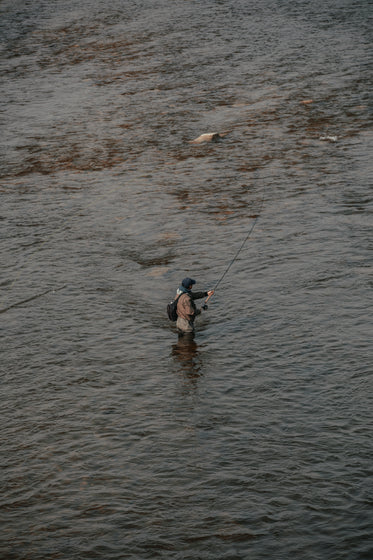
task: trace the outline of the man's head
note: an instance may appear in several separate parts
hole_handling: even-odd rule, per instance
[[[195,280],[188,277],[182,280],[182,286],[185,288],[190,290],[195,283],[196,285],[196,281]]]

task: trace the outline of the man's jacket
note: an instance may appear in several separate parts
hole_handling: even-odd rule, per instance
[[[193,323],[195,316],[201,313],[201,311],[197,309],[194,300],[203,298],[203,297],[207,296],[207,292],[187,292],[189,293],[184,293],[179,297],[177,305],[177,312],[178,316],[188,321]]]

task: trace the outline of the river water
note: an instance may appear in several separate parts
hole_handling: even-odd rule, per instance
[[[373,558],[372,387],[372,127],[371,4],[366,0],[112,0],[1,0],[0,5],[1,61],[1,285],[1,448],[0,555],[4,560],[101,559],[233,560],[244,559],[359,560]],[[258,217],[252,232],[196,324],[195,340],[180,340],[164,309],[184,276],[196,278],[198,291],[216,286]],[[217,142],[189,143],[202,133],[228,133]]]

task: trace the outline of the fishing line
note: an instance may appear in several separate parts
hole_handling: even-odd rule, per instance
[[[259,210],[248,232],[240,246],[238,250],[221,276],[213,288],[215,293],[216,289],[228,272],[233,264],[235,262],[247,241],[251,235],[260,216],[261,211],[263,206],[264,198],[262,198]],[[205,300],[205,304],[210,298],[213,294]]]
[[[10,305],[11,306],[5,307],[7,308],[0,309],[0,314],[5,312],[13,308],[17,307],[41,297],[49,293],[53,292],[53,293],[58,291],[61,290],[66,287],[66,284],[58,288],[52,288],[23,300]]]
[[[12,288],[16,281],[18,281],[22,273],[24,268],[39,251],[41,247],[51,240],[55,236],[60,233],[65,231],[67,226],[81,212],[81,208],[76,209],[69,217],[64,219],[63,223],[39,242],[37,246],[29,255],[25,256],[19,264],[19,270],[7,287]],[[64,288],[68,284],[65,284],[61,287],[48,289],[43,292],[26,299],[16,302],[4,308],[0,309],[0,314],[14,308],[39,298],[49,293],[58,291]],[[84,208],[87,210],[95,204],[97,204],[97,200],[103,199],[104,195],[101,195],[87,203]],[[42,199],[42,195],[44,195],[44,189],[39,191],[37,199],[39,203]],[[85,202],[83,194],[78,202]],[[70,198],[66,200],[71,200]]]

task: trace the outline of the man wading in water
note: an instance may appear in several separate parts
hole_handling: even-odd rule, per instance
[[[177,291],[177,296],[180,296],[177,302],[177,314],[178,316],[176,326],[180,335],[188,334],[189,335],[193,335],[194,331],[194,323],[195,317],[201,313],[201,310],[197,309],[194,300],[213,295],[214,290],[210,290],[205,292],[192,292],[192,286],[197,282],[190,278],[184,278],[180,286]],[[205,309],[207,309],[206,305]]]

